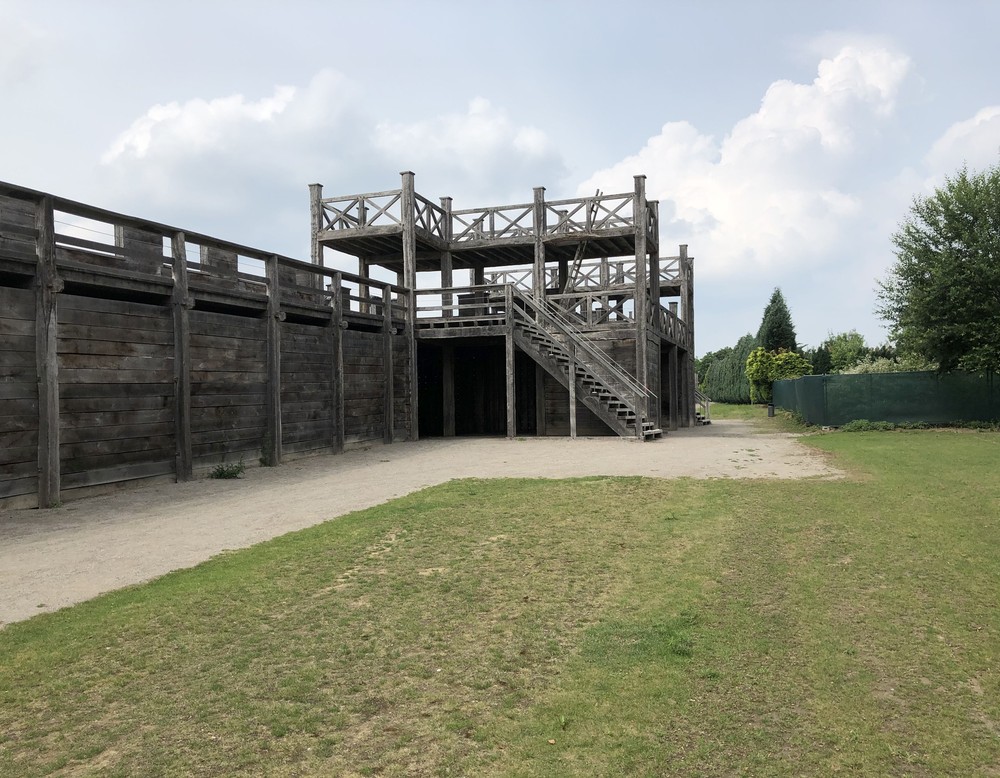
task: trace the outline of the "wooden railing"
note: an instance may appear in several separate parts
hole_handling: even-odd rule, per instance
[[[476,241],[532,237],[535,233],[533,214],[533,203],[515,205],[452,211],[452,233],[454,242],[461,243]]]
[[[534,203],[527,203],[450,211],[450,225],[449,212],[415,192],[413,198],[413,216],[415,227],[442,239],[450,234],[453,243],[462,244],[483,241],[530,239],[538,235]],[[624,193],[543,202],[546,235],[577,234],[598,234],[604,231],[632,229],[635,225],[633,193]],[[320,199],[320,230],[336,232],[383,227],[402,230],[403,222],[403,189]],[[658,220],[656,203],[648,203],[647,236],[655,241],[658,234]]]
[[[636,425],[639,430],[645,414],[641,410],[647,407],[647,401],[656,396],[637,381],[627,370],[601,349],[591,343],[575,324],[556,308],[522,293],[512,289],[515,315],[525,317],[552,333],[563,336],[567,341],[572,343],[581,362],[586,362],[588,368],[623,399],[631,402],[637,417]]]
[[[117,278],[123,283],[135,282],[158,283],[166,289],[173,283],[177,258],[183,258],[189,282],[195,291],[223,290],[250,298],[267,298],[273,277],[282,303],[322,308],[331,305],[331,287],[336,276],[342,286],[343,312],[382,317],[386,298],[393,320],[406,321],[410,295],[405,288],[368,279],[355,274],[324,267],[197,233],[183,230],[56,197],[50,197],[54,230],[53,240],[57,266],[64,271],[97,273],[108,279]],[[6,202],[24,204],[18,209],[24,213],[15,221],[12,207],[0,207],[0,255],[33,261],[35,250],[34,211],[47,195],[0,182],[0,198],[12,198]],[[275,273],[269,274],[268,265],[274,263]]]

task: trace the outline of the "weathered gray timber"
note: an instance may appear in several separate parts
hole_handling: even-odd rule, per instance
[[[665,419],[679,426],[693,421],[693,269],[685,245],[676,257],[659,256],[658,202],[646,200],[645,176],[636,175],[632,192],[562,200],[546,200],[544,187],[535,187],[530,203],[455,210],[451,198],[440,198],[440,207],[415,192],[413,172],[405,171],[400,189],[325,198],[320,185],[310,185],[313,254],[320,264],[326,248],[357,256],[359,273],[368,278],[375,266],[396,273],[413,298],[410,308],[411,384],[416,386],[418,373],[434,397],[434,410],[410,416],[428,426],[420,434],[454,435],[458,428],[504,430],[506,434],[628,434],[642,440],[660,436]],[[475,381],[455,370],[453,339],[482,346],[483,368]],[[416,289],[416,272],[438,272],[440,288]],[[464,424],[459,409],[481,413],[494,408],[499,418]],[[588,341],[606,338],[617,343],[613,356],[592,351]],[[494,380],[494,344],[504,353],[495,369],[504,377],[498,388],[482,384]],[[663,306],[662,297],[683,297],[683,317],[675,304]],[[420,368],[417,355],[421,350],[433,376]],[[466,274],[468,285],[456,283],[456,274]],[[530,321],[516,312],[530,309]],[[411,398],[416,408],[420,391]]]
[[[240,460],[276,464],[288,455],[341,451],[346,444],[405,439],[411,427],[410,291],[396,285],[369,287],[366,278],[0,182],[0,502],[49,507],[85,488],[143,478],[169,476],[182,481],[219,463]]]
[[[310,185],[311,263],[0,182],[0,499],[52,506],[76,489],[159,475],[183,480],[223,462],[246,460],[274,465],[291,455],[341,451],[346,446],[454,434],[627,435],[643,441],[694,422],[693,327],[693,264],[684,245],[674,258],[659,255],[658,203],[646,200],[644,176],[636,176],[632,192],[551,201],[539,186],[528,203],[457,210],[446,196],[436,204],[416,192],[413,173],[406,171],[400,189],[325,199],[320,184]],[[327,247],[358,257],[358,274],[323,266]],[[417,273],[439,272],[440,288],[419,289]],[[395,275],[396,284],[385,284],[378,268]]]

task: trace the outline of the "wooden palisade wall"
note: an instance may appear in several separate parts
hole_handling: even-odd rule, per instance
[[[221,462],[278,463],[286,456],[344,449],[345,445],[406,439],[411,433],[409,294],[394,285],[367,288],[362,278],[0,183],[0,503],[51,506],[76,489],[154,476],[188,478]]]

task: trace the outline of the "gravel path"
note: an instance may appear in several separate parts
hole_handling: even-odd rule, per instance
[[[251,468],[240,481],[200,480],[182,484],[165,483],[142,485],[106,496],[77,500],[51,510],[0,511],[0,626],[79,602],[105,592],[196,564],[225,550],[241,548],[433,485],[460,477],[565,477],[595,475],[637,475],[667,478],[769,478],[840,477],[823,456],[799,443],[792,434],[760,434],[748,423],[733,420],[671,433],[662,440],[644,444],[617,438],[431,439],[297,460],[276,468]]]

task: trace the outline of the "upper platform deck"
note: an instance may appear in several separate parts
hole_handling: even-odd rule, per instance
[[[544,199],[544,190],[536,190],[534,202],[453,211],[450,198],[443,198],[439,206],[417,193],[408,198],[404,188],[387,191],[319,199],[314,205],[314,220],[318,221],[316,236],[319,244],[397,271],[402,270],[405,216],[412,218],[418,271],[439,270],[441,252],[451,251],[454,268],[517,266],[533,263],[536,240],[543,242],[546,262],[634,255],[638,232],[644,224],[648,250],[655,251],[658,244],[658,210],[656,201],[645,203],[646,219],[636,219],[637,194],[627,193],[548,201]]]

